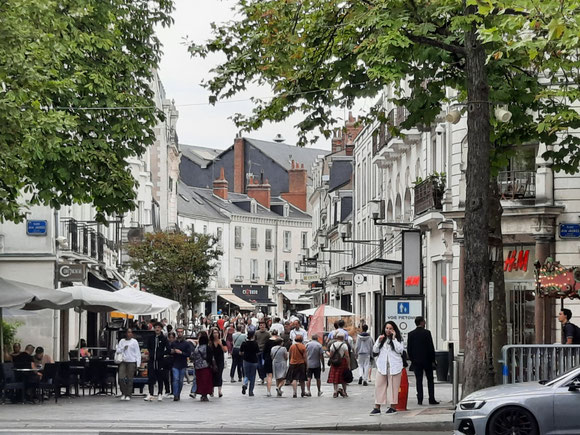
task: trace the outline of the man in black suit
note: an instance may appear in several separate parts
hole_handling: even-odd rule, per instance
[[[422,406],[423,396],[423,372],[426,376],[428,385],[429,403],[435,405],[440,403],[435,400],[434,387],[433,368],[435,361],[435,352],[431,332],[425,329],[425,319],[421,316],[415,318],[416,329],[410,332],[408,336],[408,341],[407,350],[409,358],[412,363],[412,370],[415,372],[418,404]]]

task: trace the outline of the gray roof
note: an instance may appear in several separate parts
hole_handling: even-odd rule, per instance
[[[282,143],[272,142],[248,138],[244,138],[247,142],[271,158],[281,166],[287,170],[291,169],[291,164],[292,160],[300,164],[304,164],[304,168],[307,169],[309,175],[312,166],[317,157],[321,155],[326,155],[330,153],[330,151],[321,149],[302,147]]]
[[[264,207],[258,203],[256,212],[255,214],[245,210],[236,204],[253,200],[248,195],[239,193],[228,192],[228,201],[214,195],[212,189],[188,186],[180,180],[178,183],[178,213],[186,215],[205,218],[216,221],[224,221],[229,220],[228,214],[239,215],[256,215],[261,217],[277,219],[285,219],[284,217]],[[289,214],[287,218],[294,219],[310,220],[311,216],[289,203]],[[284,204],[288,202],[279,197],[271,197],[271,204]]]
[[[333,161],[330,170],[329,192],[331,192],[345,185],[350,182],[353,170],[353,166],[351,161],[345,161],[340,160],[336,161]]]
[[[209,148],[197,146],[181,144],[179,146],[182,154],[200,166],[205,167],[217,157],[223,150]]]
[[[203,218],[212,221],[227,221],[230,219],[224,214],[220,213],[218,209],[207,202],[203,196],[199,195],[196,188],[189,187],[179,180],[177,188],[178,198],[177,209],[178,207],[178,213],[187,216]]]

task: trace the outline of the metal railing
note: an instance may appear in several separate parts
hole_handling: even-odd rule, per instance
[[[414,214],[417,216],[427,211],[434,209],[441,210],[442,208],[442,202],[443,192],[438,189],[434,181],[430,179],[426,179],[414,187],[415,198],[414,201]]]
[[[511,345],[503,346],[502,351],[502,358],[503,384],[547,380],[551,380],[580,365],[580,345],[561,345],[557,344],[547,345]]]
[[[532,198],[536,197],[536,171],[502,171],[498,173],[498,183],[499,191],[502,200],[508,200]]]

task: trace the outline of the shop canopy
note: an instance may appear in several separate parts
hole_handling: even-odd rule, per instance
[[[238,307],[243,311],[249,311],[254,310],[255,306],[249,302],[248,302],[237,296],[232,293],[218,293],[218,296],[230,303]]]
[[[351,316],[355,315],[353,313],[337,308],[328,305],[324,305],[323,312],[323,317],[334,317]],[[298,311],[298,313],[303,314],[307,316],[311,316],[315,314],[316,310],[320,307],[311,308],[306,310]]]
[[[151,308],[147,312],[135,313],[128,313],[131,314],[154,315],[168,310],[173,316],[177,313],[181,306],[179,302],[150,293],[141,291],[131,287],[126,287],[113,293],[113,295],[124,296],[131,300],[151,304]]]
[[[386,276],[400,274],[402,271],[402,261],[388,260],[379,258],[375,258],[364,263],[348,268],[348,272],[355,274],[370,275]]]
[[[302,297],[306,297],[304,292],[298,291],[281,290],[281,292],[286,299],[293,305],[311,305],[311,301],[309,299],[305,299]]]

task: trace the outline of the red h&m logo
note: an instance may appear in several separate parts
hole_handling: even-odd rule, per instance
[[[416,286],[420,285],[420,276],[410,276],[406,278],[405,282],[405,286],[407,287]]]
[[[504,263],[504,271],[510,272],[513,271],[527,271],[528,267],[529,254],[529,250],[514,250],[509,252],[506,259]]]

